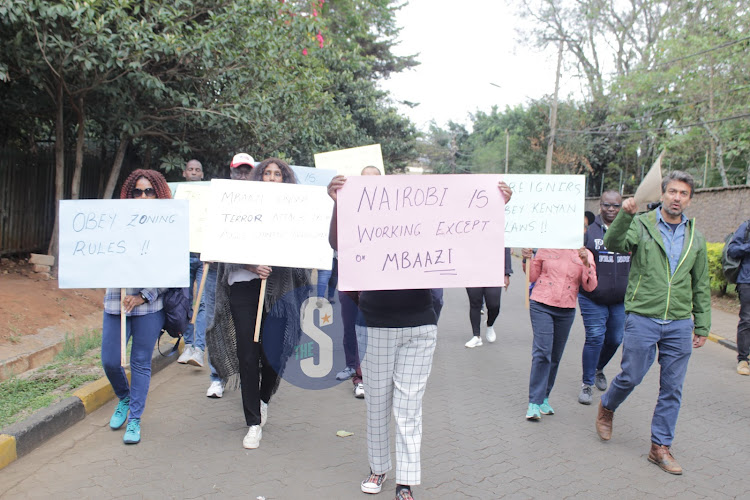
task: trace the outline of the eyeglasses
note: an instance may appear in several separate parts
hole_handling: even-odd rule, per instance
[[[621,206],[621,204],[615,203],[607,203],[603,202],[599,204],[604,208],[620,208]]]
[[[150,187],[151,188],[142,189],[138,188],[134,188],[131,193],[132,193],[133,198],[139,198],[143,196],[145,193],[145,196],[149,198],[156,197],[156,192],[154,188]]]

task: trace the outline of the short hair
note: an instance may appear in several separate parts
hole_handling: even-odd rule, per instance
[[[605,194],[612,193],[613,193],[619,196],[621,196],[620,192],[614,189],[607,189],[602,192],[600,196],[600,200]]]
[[[381,175],[381,170],[376,167],[372,165],[368,165],[363,168],[360,175],[364,175],[364,172],[369,169],[373,169],[377,170],[378,174],[376,175]]]
[[[257,165],[252,171],[251,176],[251,180],[258,181],[262,181],[265,169],[271,164],[276,164],[282,172],[282,178],[284,183],[297,184],[298,182],[294,172],[285,161],[275,157],[271,157],[264,160]]]
[[[593,212],[589,211],[585,211],[585,214],[584,214],[588,224],[589,225],[593,224],[595,219],[595,215]]]
[[[202,169],[202,165],[200,161],[196,159],[192,159],[187,162],[186,161],[185,169],[189,164],[193,163],[197,163],[200,168]]]
[[[129,199],[133,198],[132,192],[139,178],[145,178],[149,181],[155,190],[157,199],[172,199],[171,191],[164,176],[159,172],[155,170],[143,169],[136,169],[129,175],[123,184],[120,195],[120,199]]]
[[[670,172],[667,176],[663,178],[661,188],[662,194],[666,192],[667,185],[672,181],[676,181],[683,182],[689,185],[690,189],[690,198],[692,198],[694,193],[694,180],[692,176],[688,173],[683,171],[676,170]]]

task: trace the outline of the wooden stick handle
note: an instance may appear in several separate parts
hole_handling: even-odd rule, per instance
[[[191,324],[195,325],[202,296],[204,289],[209,267],[209,263],[203,263],[203,270],[201,280],[200,282],[196,300],[194,301],[193,308],[193,315],[191,320]]]
[[[126,296],[126,288],[121,288],[120,294],[121,306],[121,334],[120,338],[121,358],[121,366],[123,367],[127,366],[126,355],[126,345],[127,341],[126,332],[126,314],[125,307],[122,301]]]
[[[259,342],[260,330],[264,304],[265,295],[267,280],[262,278],[261,282],[260,293],[258,303],[258,307],[256,315],[256,320],[254,338],[254,342],[257,343]]]

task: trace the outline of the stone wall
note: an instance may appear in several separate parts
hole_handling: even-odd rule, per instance
[[[696,218],[697,227],[709,242],[723,242],[726,235],[736,230],[743,221],[750,219],[750,185],[737,186],[697,189],[689,207],[686,211],[687,217]],[[599,214],[598,196],[597,198],[586,198],[585,203],[586,209]]]

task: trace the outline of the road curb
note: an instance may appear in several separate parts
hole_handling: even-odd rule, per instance
[[[708,339],[719,344],[724,346],[736,352],[737,350],[737,346],[735,342],[720,336],[713,333],[709,333]]]
[[[0,430],[0,470],[19,458],[27,454],[48,440],[82,420],[90,413],[99,408],[114,398],[114,392],[106,376],[81,387],[70,396],[46,408],[40,409],[25,419]],[[161,355],[157,347],[154,351],[152,357],[152,375],[163,369],[175,361],[179,355],[174,355],[166,357]],[[181,354],[185,343],[181,343],[179,351]],[[126,374],[130,379],[130,373],[128,369]],[[171,345],[176,341],[170,340]]]

